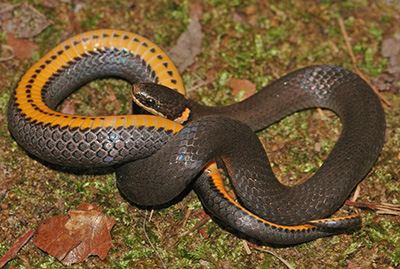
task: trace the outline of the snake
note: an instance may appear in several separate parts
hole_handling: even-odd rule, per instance
[[[226,107],[208,107],[192,101],[187,97],[183,81],[174,63],[162,49],[150,40],[138,34],[116,29],[101,29],[79,34],[64,41],[50,51],[25,72],[11,95],[8,110],[8,127],[15,140],[29,153],[49,163],[78,168],[115,167],[118,187],[125,198],[138,205],[157,205],[167,203],[192,185],[207,210],[214,218],[237,233],[265,244],[282,245],[296,244],[348,231],[361,224],[360,217],[356,214],[335,218],[327,218],[341,206],[354,188],[366,175],[378,157],[384,143],[385,117],[380,101],[365,81],[355,74],[343,68],[325,65],[305,67],[276,80],[245,100]],[[255,133],[294,112],[315,107],[331,109],[342,121],[342,132],[331,152],[317,172],[304,183],[291,187],[281,184],[274,176],[265,151]],[[99,116],[71,115],[56,111],[57,105],[73,92],[90,81],[105,77],[121,78],[133,84],[133,100],[147,111],[154,114]],[[238,198],[234,199],[228,194],[215,162],[216,158],[222,159]]]

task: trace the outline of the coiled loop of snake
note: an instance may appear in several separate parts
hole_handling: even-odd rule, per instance
[[[220,155],[230,171],[233,186],[245,208],[229,197],[224,189],[214,164],[208,165],[208,173],[201,174],[194,184],[195,189],[206,206],[216,218],[239,231],[265,243],[292,244],[338,233],[349,226],[359,223],[359,218],[352,216],[338,219],[332,226],[330,221],[312,221],[328,216],[340,206],[357,183],[364,177],[375,161],[382,147],[385,122],[380,102],[365,82],[351,72],[337,67],[325,66],[315,66],[296,71],[278,80],[243,102],[225,108],[206,108],[189,101],[187,108],[179,120],[189,119],[190,123],[182,130],[182,125],[167,119],[151,115],[95,116],[66,115],[54,110],[58,103],[78,88],[91,80],[102,77],[120,77],[134,83],[139,81],[159,83],[184,95],[183,83],[175,66],[166,54],[152,42],[138,35],[118,30],[98,30],[79,35],[65,41],[51,51],[28,70],[11,96],[9,107],[9,129],[19,144],[32,154],[48,162],[64,165],[82,167],[110,166],[123,164],[117,171],[118,185],[127,198],[134,201],[145,193],[149,194],[146,199],[156,204],[161,203],[180,193],[212,158]],[[291,188],[281,185],[274,177],[265,154],[252,131],[258,130],[295,111],[312,107],[326,107],[336,112],[342,120],[343,131],[333,150],[317,173],[305,183]],[[246,144],[233,149],[241,143],[238,137],[253,141],[251,147]],[[218,142],[226,142],[225,133],[230,133],[232,148]],[[211,143],[215,146],[211,153],[205,153]],[[168,181],[159,181],[159,175],[166,176]],[[171,182],[171,177],[180,182]],[[167,173],[178,172],[178,176]],[[256,212],[258,217],[246,209]],[[179,151],[172,154],[171,149]]]

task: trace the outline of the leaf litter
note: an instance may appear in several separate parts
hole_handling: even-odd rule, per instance
[[[41,249],[59,260],[65,265],[69,265],[82,262],[90,255],[98,255],[103,261],[112,245],[110,231],[116,222],[104,215],[99,207],[88,203],[84,203],[78,206],[77,210],[70,210],[68,213],[70,217],[66,215],[60,215],[52,217],[45,221],[43,221],[39,224],[36,236],[33,243]]]
[[[192,5],[191,14],[191,21],[188,26],[186,31],[180,35],[175,46],[169,51],[169,55],[181,73],[188,67],[194,63],[197,55],[201,52],[202,34],[201,25],[199,21],[202,13],[202,9],[200,5]]]
[[[20,38],[31,38],[41,33],[45,29],[53,23],[34,8],[25,2],[20,3],[15,5],[5,4],[0,4],[0,30],[4,32],[16,34],[15,35]]]

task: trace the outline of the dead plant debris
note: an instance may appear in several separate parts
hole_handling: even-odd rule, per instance
[[[0,5],[0,31],[14,34],[20,38],[30,38],[35,36],[41,33],[45,29],[53,23],[25,1],[20,3],[15,5],[11,5],[6,3]]]
[[[38,226],[37,235],[34,240],[34,244],[41,249],[59,260],[65,265],[69,265],[82,262],[90,255],[98,255],[103,261],[111,247],[111,239],[110,232],[115,223],[115,221],[106,217],[101,211],[100,207],[85,203],[78,206],[77,210],[69,210],[70,219],[67,215],[60,215],[52,217],[46,221],[42,221]]]
[[[255,93],[256,89],[256,84],[246,79],[239,79],[231,78],[228,85],[232,90],[231,94],[234,96],[244,91],[244,93],[240,100],[241,101],[247,98]]]
[[[180,72],[183,72],[188,66],[192,65],[195,61],[196,56],[201,52],[202,34],[201,30],[200,17],[202,13],[201,6],[199,5],[193,5],[192,12],[191,21],[188,26],[186,32],[182,33],[178,39],[176,44],[169,52],[170,56],[175,64],[178,68]]]
[[[5,255],[1,258],[0,259],[0,268],[1,268],[8,262],[14,258],[15,258],[19,251],[30,239],[33,235],[34,234],[34,230],[30,228],[29,228],[18,238],[14,244]]]

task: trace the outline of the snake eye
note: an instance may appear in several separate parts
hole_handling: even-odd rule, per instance
[[[145,105],[149,107],[154,107],[154,106],[156,102],[153,98],[148,98],[147,100],[146,98]]]

